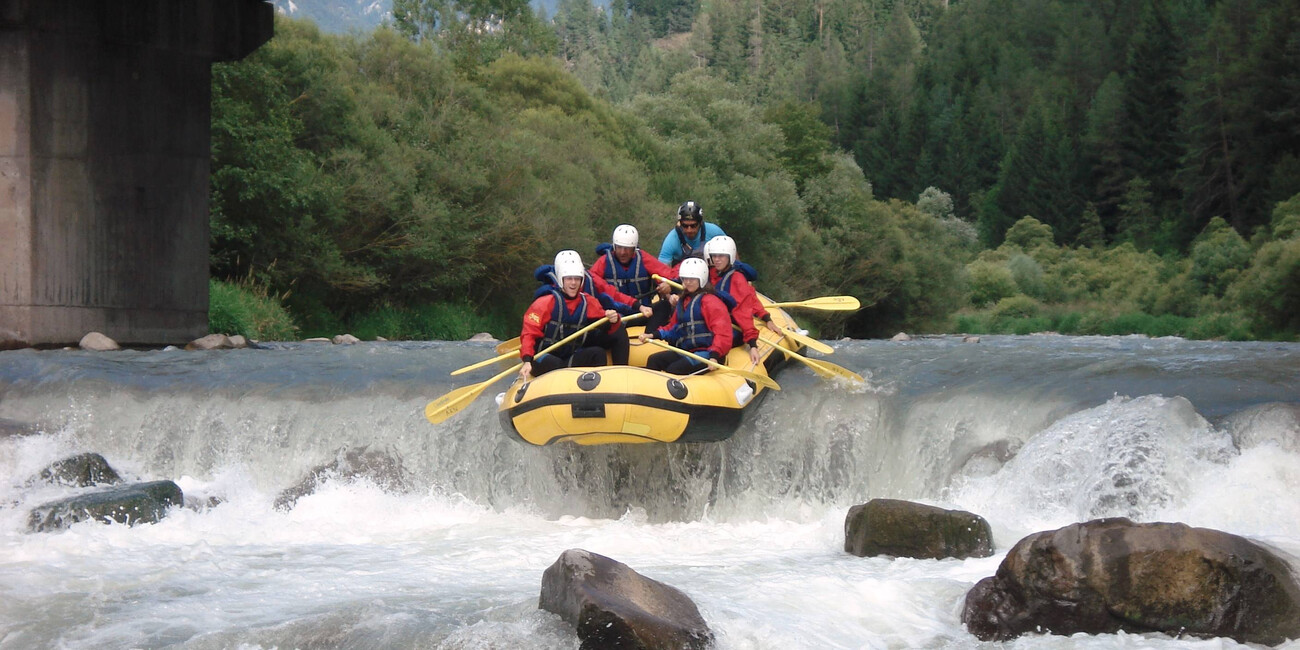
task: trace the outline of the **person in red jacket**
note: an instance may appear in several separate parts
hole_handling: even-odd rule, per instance
[[[636,308],[645,316],[651,318],[646,324],[646,329],[655,329],[666,324],[671,314],[671,306],[662,300],[652,305],[651,301],[657,292],[666,297],[668,284],[652,279],[655,275],[668,279],[676,279],[677,275],[673,269],[639,248],[639,233],[633,225],[621,224],[614,229],[610,246],[602,245],[596,249],[600,255],[589,269],[593,278],[601,278],[616,289],[619,294],[631,297]],[[634,313],[616,305],[615,309],[625,316]]]
[[[737,263],[737,246],[731,237],[724,235],[712,238],[706,245],[706,251],[710,264],[710,281],[717,292],[731,297],[734,302],[730,317],[739,331],[739,339],[733,343],[738,346],[740,341],[748,344],[751,362],[756,365],[761,357],[757,347],[758,333],[753,320],[758,317],[772,331],[783,337],[780,328],[773,323],[770,315],[760,302],[756,291],[750,283],[745,271],[753,272],[751,268],[741,269]]]
[[[535,299],[525,313],[520,338],[520,358],[523,363],[520,374],[525,381],[560,367],[590,367],[606,365],[606,351],[622,346],[621,359],[626,363],[627,337],[622,328],[621,318],[615,310],[603,308],[597,299],[581,290],[586,276],[586,271],[577,251],[567,250],[557,254],[554,263],[554,272],[562,285]],[[602,317],[610,318],[610,326],[603,330],[598,328],[559,348],[535,358],[535,353],[573,334]],[[620,356],[615,350],[616,359]]]
[[[639,338],[643,342],[652,338],[659,338],[669,342],[679,348],[716,361],[723,361],[732,346],[731,319],[727,305],[708,284],[708,266],[702,259],[688,258],[679,266],[679,276],[684,290],[666,327],[643,332]],[[649,356],[646,368],[684,376],[709,368],[698,360],[668,350]]]

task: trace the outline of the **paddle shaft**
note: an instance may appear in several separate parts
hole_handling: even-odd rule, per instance
[[[827,377],[838,376],[858,382],[865,383],[864,379],[855,372],[827,361],[811,359],[781,346],[776,342],[760,336],[761,341],[782,352],[787,356],[804,363],[821,375]]]
[[[655,339],[646,339],[651,343],[677,353],[703,362],[712,368],[726,372],[731,372],[756,383],[774,390],[780,390],[780,386],[771,378],[751,372],[727,366],[707,358],[671,345],[666,342]]]
[[[457,389],[426,405],[425,414],[427,419],[434,424],[441,423],[465,408],[470,403],[490,385],[521,368],[522,362],[483,382]],[[535,357],[548,353],[574,340],[608,321],[609,317],[603,317],[588,325],[537,353]]]

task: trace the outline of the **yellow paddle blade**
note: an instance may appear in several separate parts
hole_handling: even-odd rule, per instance
[[[850,296],[827,296],[792,302],[782,302],[766,304],[765,307],[780,308],[798,308],[833,311],[855,311],[861,308],[860,302],[857,298]]]
[[[806,364],[820,376],[825,377],[840,377],[860,383],[865,383],[864,379],[855,372],[832,363],[822,360],[811,359],[795,352],[782,347],[772,340],[760,336],[761,341],[779,350],[789,357]]]
[[[524,364],[520,363],[485,381],[456,389],[445,395],[428,403],[425,409],[425,416],[431,424],[438,424],[448,419],[465,408],[477,398],[486,388],[500,379],[519,370]]]
[[[724,365],[712,360],[685,350],[678,348],[658,339],[648,339],[650,343],[688,357],[704,362],[712,368],[724,372],[734,373],[757,384],[775,390],[780,390],[780,386],[769,377],[748,371]]]
[[[519,336],[502,342],[495,346],[495,352],[500,354],[517,351],[520,347],[521,344]]]
[[[807,359],[813,367],[821,369],[831,375],[836,376],[861,384],[867,383],[864,378],[858,374],[848,369],[833,363],[824,360],[814,359]]]
[[[828,345],[792,329],[783,329],[783,335],[808,348],[824,354],[833,354],[835,350]]]

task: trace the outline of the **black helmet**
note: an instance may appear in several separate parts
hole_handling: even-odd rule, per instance
[[[678,220],[697,221],[703,221],[704,216],[703,211],[699,204],[693,201],[687,201],[680,206],[678,213]]]

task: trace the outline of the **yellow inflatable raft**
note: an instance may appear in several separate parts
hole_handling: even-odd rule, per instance
[[[584,445],[627,443],[715,442],[731,437],[747,411],[754,409],[770,389],[722,369],[682,377],[644,368],[647,357],[663,349],[650,344],[638,345],[634,338],[628,366],[558,369],[524,383],[519,379],[496,398],[502,426],[528,443],[541,446],[566,441]],[[787,361],[786,356],[762,342],[760,364],[752,366],[745,345],[730,351],[724,365],[768,377]],[[784,310],[769,309],[774,321],[783,329],[798,327]],[[786,336],[779,344],[798,353],[802,347]],[[643,328],[633,327],[629,331],[634,337]],[[776,338],[770,332],[763,338]]]

